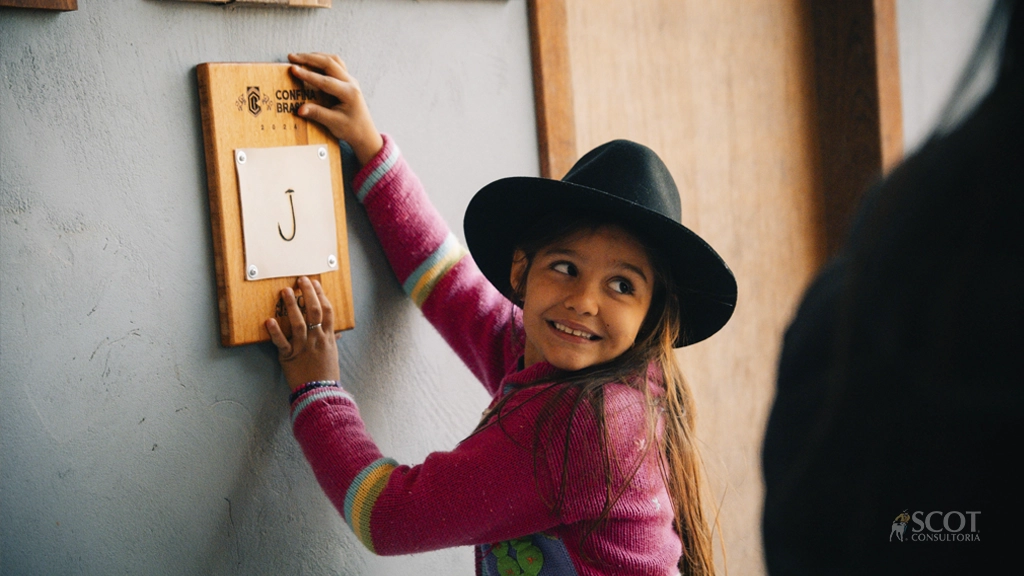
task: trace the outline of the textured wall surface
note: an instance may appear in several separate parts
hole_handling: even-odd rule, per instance
[[[964,67],[972,53],[993,4],[995,0],[897,0],[897,12],[899,35],[902,99],[905,151],[910,154],[928,137],[961,76]]]
[[[0,501],[0,574],[391,574],[420,572],[472,574],[472,550],[465,548],[398,558],[375,558],[357,542],[317,485],[289,429],[285,386],[271,345],[220,348],[204,157],[194,67],[205,61],[281,61],[289,51],[318,50],[341,53],[363,86],[379,128],[393,134],[458,236],[467,200],[480,186],[500,176],[538,174],[525,2],[491,1],[335,0],[332,10],[229,7],[159,0],[84,0],[77,12],[57,13],[0,8]],[[348,216],[357,327],[340,340],[341,370],[383,452],[403,462],[416,463],[431,451],[450,448],[474,426],[487,401],[483,391],[401,292],[360,209],[350,198]]]

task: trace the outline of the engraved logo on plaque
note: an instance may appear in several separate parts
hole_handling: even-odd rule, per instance
[[[235,102],[236,107],[240,112],[246,110],[251,113],[254,117],[259,115],[265,107],[269,107],[272,103],[269,96],[261,93],[259,86],[248,86],[245,94],[240,95]]]
[[[247,88],[246,100],[247,100],[248,111],[255,116],[258,116],[262,110],[260,103],[260,94],[258,86],[251,86]]]

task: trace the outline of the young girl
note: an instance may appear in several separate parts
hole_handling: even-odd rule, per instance
[[[719,330],[732,314],[737,284],[727,266],[709,246],[681,224],[678,191],[665,166],[651,150],[629,141],[614,141],[590,152],[560,181],[536,178],[507,178],[488,185],[475,196],[466,212],[465,231],[471,259],[442,221],[392,141],[376,131],[357,84],[336,55],[291,54],[295,77],[337,97],[341,103],[330,109],[305,103],[298,115],[321,123],[351,145],[363,167],[352,184],[404,289],[494,397],[476,430],[451,451],[430,454],[421,465],[405,466],[383,456],[367,434],[353,398],[341,387],[331,308],[318,283],[300,277],[297,287],[305,297],[305,318],[291,288],[282,292],[293,334],[289,341],[273,318],[266,322],[291,390],[293,429],[322,487],[366,548],[378,554],[404,554],[462,545],[476,545],[477,571],[484,575],[713,574],[709,528],[702,512],[691,397],[674,358],[673,348],[697,342]]]

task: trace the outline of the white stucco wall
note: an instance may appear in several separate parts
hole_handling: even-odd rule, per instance
[[[971,55],[995,0],[897,0],[897,15],[899,42],[905,151],[910,154],[930,135],[960,78],[964,67]]]
[[[78,12],[63,13],[0,8],[0,496],[0,574],[473,574],[472,551],[466,548],[399,558],[375,558],[359,544],[318,487],[289,429],[286,389],[271,344],[228,349],[220,347],[203,147],[194,67],[205,61],[281,61],[289,51],[319,50],[341,53],[359,78],[380,129],[393,135],[459,236],[464,208],[476,189],[499,176],[538,174],[525,1],[334,0],[332,10],[227,7],[160,0],[80,0]],[[431,451],[450,448],[475,425],[487,397],[402,293],[385,262],[361,209],[350,198],[348,219],[357,327],[340,340],[342,372],[383,452],[414,464]]]

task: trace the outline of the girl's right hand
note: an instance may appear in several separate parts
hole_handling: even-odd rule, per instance
[[[345,64],[339,56],[320,53],[289,54],[288,59],[293,65],[289,70],[298,79],[338,99],[339,103],[329,108],[313,103],[306,102],[298,110],[298,116],[321,123],[336,137],[349,143],[361,165],[367,164],[383,147],[383,139],[375,127],[357,81],[347,71]]]

